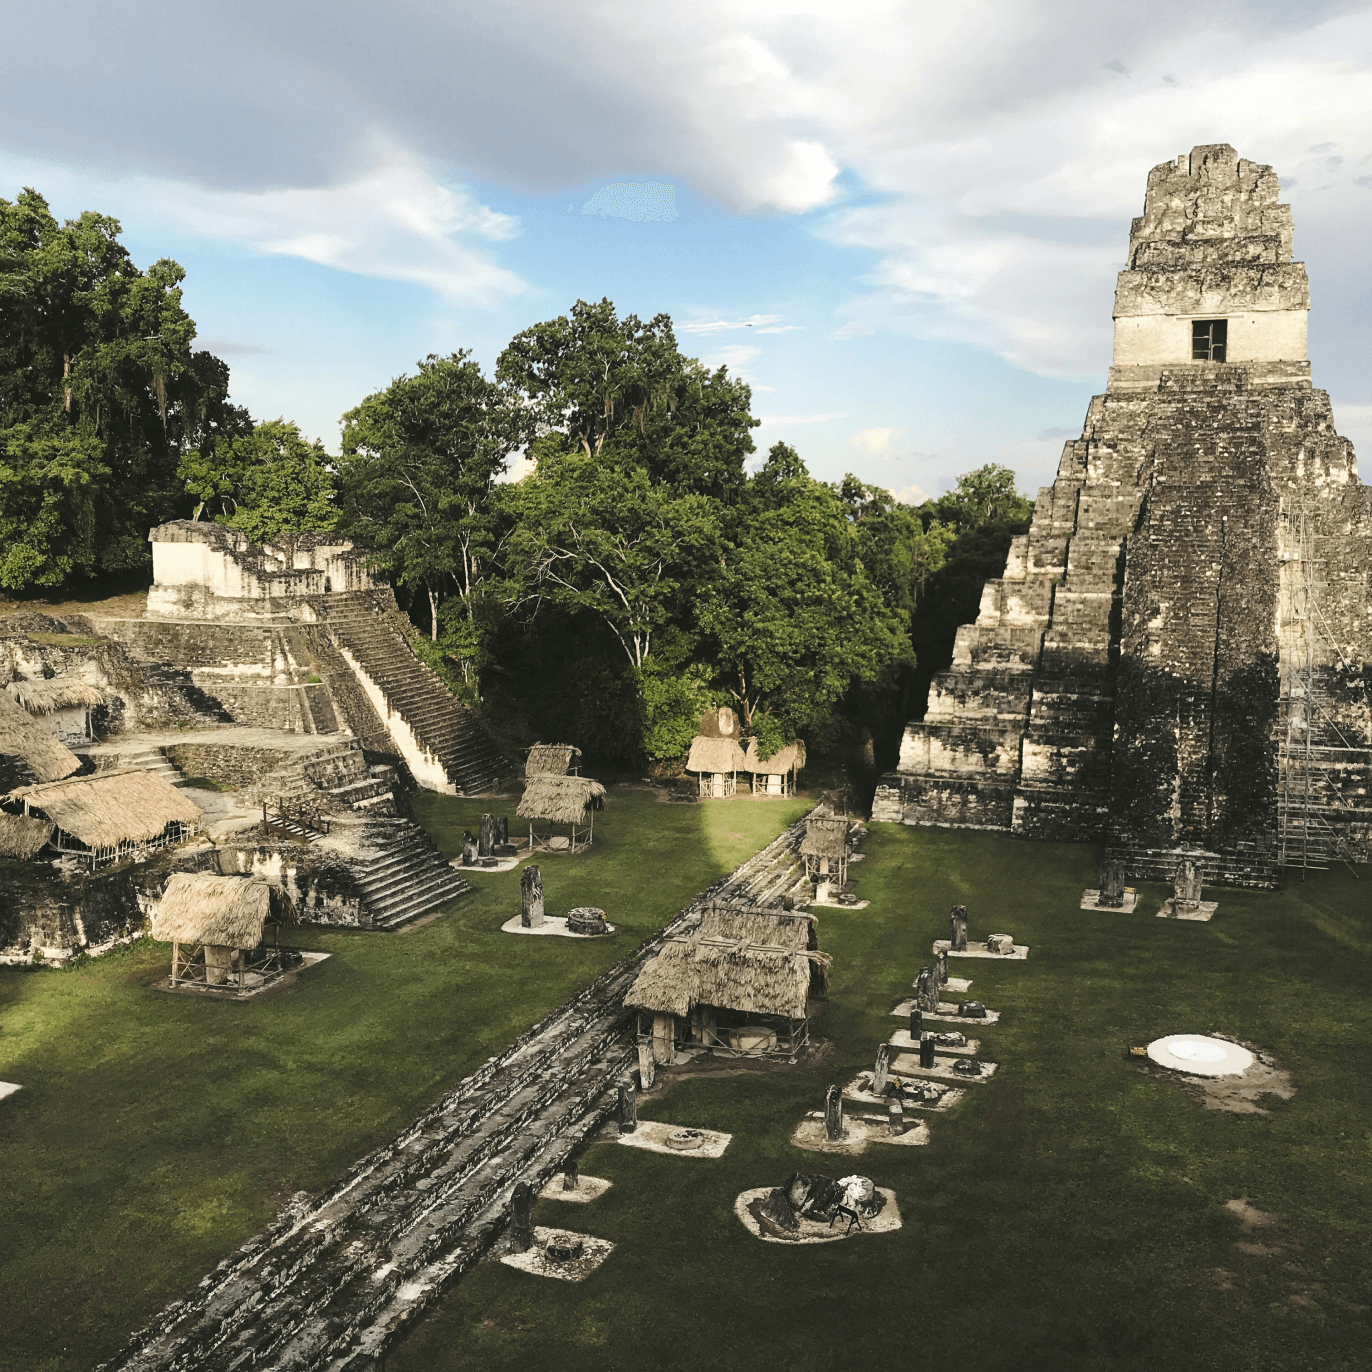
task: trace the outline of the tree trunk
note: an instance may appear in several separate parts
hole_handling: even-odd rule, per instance
[[[432,588],[428,588],[428,596],[431,613],[431,641],[436,642],[438,634],[438,596]]]

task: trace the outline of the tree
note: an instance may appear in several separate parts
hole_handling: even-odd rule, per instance
[[[133,569],[148,564],[147,529],[174,516],[181,493],[176,476],[180,454],[241,414],[227,404],[228,372],[219,360],[191,349],[196,327],[181,305],[182,268],[166,259],[141,272],[119,241],[118,221],[90,212],[59,225],[39,193],[26,188],[13,203],[0,199],[0,547],[0,581],[9,588],[59,584],[73,576]]]
[[[728,499],[743,487],[745,459],[753,450],[750,388],[720,368],[715,373],[678,352],[670,318],[662,313],[645,324],[632,314],[619,319],[612,303],[604,299],[595,305],[579,300],[567,316],[538,324],[516,336],[500,356],[496,375],[523,397],[540,436],[555,438],[563,451],[642,466],[652,482],[665,484],[675,491]]]
[[[535,607],[545,598],[565,608],[594,615],[609,629],[632,667],[641,671],[649,662],[655,634],[674,620],[690,580],[700,572],[717,545],[719,529],[716,504],[701,494],[678,494],[633,462],[612,462],[592,451],[568,451],[562,444],[545,438],[535,442],[536,471],[512,492],[513,529],[509,541],[509,558],[519,581],[518,599]]]
[[[340,528],[377,551],[377,560],[403,586],[422,589],[428,600],[430,641],[440,643],[443,597],[450,592],[458,602],[447,618],[441,656],[456,660],[465,683],[474,684],[488,637],[481,599],[492,572],[501,523],[494,492],[512,453],[521,446],[529,431],[530,419],[508,391],[487,379],[465,349],[448,357],[428,356],[414,376],[403,375],[346,414],[338,479],[341,508]]]
[[[205,454],[193,449],[183,457],[179,469],[188,493],[199,498],[196,518],[204,507],[218,502],[221,510],[217,521],[242,530],[258,545],[285,531],[332,530],[336,521],[333,475],[322,443],[306,441],[294,423],[280,419],[257,424],[247,434],[221,439]]]
[[[871,682],[909,655],[905,616],[887,603],[862,562],[859,541],[840,492],[811,478],[793,449],[777,443],[762,470],[750,482],[733,517],[720,572],[702,594],[698,622],[710,638],[722,679],[740,707],[745,726],[771,745],[802,730],[859,682]]]

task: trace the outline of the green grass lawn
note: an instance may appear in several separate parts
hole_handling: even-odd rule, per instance
[[[820,944],[834,955],[830,1009],[817,1028],[837,1045],[821,1070],[683,1081],[643,1106],[642,1116],[733,1132],[734,1142],[720,1161],[672,1158],[599,1142],[585,1153],[583,1172],[612,1179],[614,1188],[588,1207],[540,1201],[537,1222],[583,1229],[620,1245],[584,1285],[545,1280],[487,1262],[457,1288],[388,1361],[388,1372],[442,1372],[446,1369],[745,1369],[756,1372],[859,1368],[1228,1370],[1367,1368],[1371,1343],[1366,1235],[1372,1192],[1368,1062],[1372,1047],[1372,883],[1343,871],[1316,875],[1279,893],[1221,891],[1219,913],[1210,925],[1155,919],[1165,889],[1145,886],[1138,916],[1080,912],[1077,900],[1097,874],[1091,848],[875,825],[853,885],[873,902],[864,912],[822,912]],[[948,1114],[932,1114],[929,1148],[873,1147],[857,1161],[798,1151],[787,1140],[803,1110],[820,1106],[826,1085],[870,1063],[934,937],[945,937],[952,903],[969,905],[973,937],[1008,931],[1033,948],[1027,963],[953,962],[1004,1020],[980,1036],[1001,1071]],[[864,1173],[897,1191],[904,1229],[842,1244],[793,1250],[753,1240],[731,1213],[739,1190],[778,1183],[795,1169]],[[1259,1117],[1208,1110],[1123,1058],[1125,1047],[1171,1032],[1216,1030],[1273,1049],[1294,1072],[1297,1094]],[[1223,1203],[1239,1196],[1281,1217],[1277,1227],[1245,1235]]]
[[[290,987],[254,1002],[230,1003],[156,992],[151,985],[169,971],[170,948],[149,942],[63,972],[0,968],[0,1079],[24,1086],[0,1105],[0,1367],[28,1372],[84,1372],[266,1222],[290,1193],[323,1187],[365,1152],[390,1138],[443,1092],[654,932],[697,893],[766,843],[811,803],[803,799],[668,806],[645,790],[615,789],[595,825],[596,847],[588,854],[542,860],[548,912],[589,904],[603,907],[619,933],[595,942],[502,936],[498,926],[518,909],[519,872],[471,877],[476,891],[449,904],[434,922],[404,935],[305,928],[286,940],[333,955]],[[474,826],[485,803],[420,794],[415,810],[446,854],[458,853],[463,825]]]

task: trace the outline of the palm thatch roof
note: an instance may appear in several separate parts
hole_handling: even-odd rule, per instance
[[[750,738],[747,745],[743,770],[758,775],[784,775],[793,769],[800,770],[806,764],[806,748],[803,740],[797,739],[780,749],[767,759],[761,758],[756,738]]]
[[[574,761],[579,763],[581,750],[572,745],[559,743],[555,744],[537,743],[530,748],[525,767],[526,776],[541,775],[561,776],[567,774]]]
[[[14,681],[5,688],[8,695],[18,702],[30,715],[47,715],[61,709],[102,704],[104,698],[101,692],[78,678],[67,676],[60,676],[49,679]]]
[[[705,909],[700,926],[688,935],[667,940],[658,954],[645,964],[624,998],[626,1007],[685,1017],[695,1005],[796,1019],[806,1019],[808,998],[816,974],[822,985],[831,958],[817,949],[813,916],[720,902]]]
[[[294,923],[294,908],[266,882],[258,878],[202,873],[177,872],[171,875],[152,918],[151,935],[158,941],[192,942],[250,950],[260,944],[265,923]]]
[[[53,823],[29,817],[18,816],[0,812],[0,857],[28,860],[36,856],[51,836],[54,828]]]
[[[844,817],[811,816],[806,823],[806,834],[800,848],[802,855],[833,858],[845,856],[850,822]]]
[[[573,824],[584,822],[587,809],[604,809],[606,789],[599,781],[579,776],[531,775],[527,779],[524,793],[517,808],[517,814],[522,818]]]
[[[38,724],[7,692],[0,692],[0,753],[18,757],[39,782],[52,782],[69,776],[80,768],[80,760],[45,728]]]
[[[203,814],[197,805],[163,778],[140,768],[116,769],[46,784],[22,787],[10,792],[9,799],[25,800],[30,808],[39,810],[63,830],[92,849],[116,847],[120,842],[144,842],[162,834],[168,824],[174,821],[197,826]]]
[[[693,739],[686,765],[688,771],[713,774],[728,773],[746,770],[744,751],[735,738],[711,737],[699,735]]]

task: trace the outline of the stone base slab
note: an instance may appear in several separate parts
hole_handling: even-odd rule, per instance
[[[977,1076],[966,1076],[953,1071],[956,1058],[936,1055],[934,1068],[921,1068],[917,1055],[901,1054],[890,1067],[893,1075],[931,1078],[966,1085],[986,1082],[997,1072],[998,1064],[982,1061],[982,1073]]]
[[[7,1082],[0,1082],[0,1101],[22,1089],[21,1085]]]
[[[890,1046],[906,1052],[918,1052],[919,1042],[911,1038],[907,1029],[894,1032],[888,1042]],[[973,1056],[980,1049],[980,1040],[970,1038],[965,1046],[938,1044],[938,1051],[948,1054]]]
[[[929,1125],[923,1120],[907,1121],[905,1133],[892,1136],[886,1116],[844,1115],[844,1136],[838,1140],[828,1140],[823,1111],[811,1111],[797,1126],[791,1137],[792,1145],[807,1151],[853,1156],[861,1155],[872,1142],[901,1146],[923,1146],[930,1142]]]
[[[265,980],[257,973],[248,973],[245,979],[246,984],[240,989],[235,982],[212,985],[182,980],[177,986],[171,986],[169,976],[154,983],[155,989],[176,994],[186,994],[218,999],[247,1000],[293,984],[296,976],[333,955],[320,952],[307,952],[302,950],[302,965],[285,970]]]
[[[886,1188],[875,1188],[885,1201],[883,1209],[874,1216],[862,1219],[862,1229],[855,1227],[848,1233],[848,1219],[840,1218],[830,1225],[798,1216],[799,1228],[793,1236],[770,1225],[765,1232],[754,1213],[755,1208],[767,1199],[773,1188],[766,1187],[747,1190],[738,1195],[733,1211],[752,1235],[764,1242],[782,1244],[817,1244],[835,1242],[864,1235],[892,1232],[901,1228],[902,1223],[894,1192]]]
[[[1014,944],[1012,954],[1000,954],[991,952],[983,943],[969,942],[968,948],[963,951],[952,951],[950,940],[936,940],[932,946],[932,952],[936,954],[945,950],[950,958],[986,958],[1001,961],[1026,960],[1029,954],[1029,946]]]
[[[465,875],[474,874],[496,874],[511,871],[532,856],[526,852],[520,855],[498,859],[494,864],[488,866],[480,864],[464,865],[459,858],[450,860],[449,866]]]
[[[539,1193],[539,1199],[563,1201],[575,1203],[588,1203],[598,1198],[611,1188],[613,1183],[608,1180],[584,1175],[579,1176],[577,1187],[570,1191],[563,1188],[564,1173],[556,1173],[545,1185]]]
[[[617,1141],[623,1145],[686,1158],[720,1158],[733,1138],[731,1134],[707,1130],[695,1130],[701,1137],[698,1146],[688,1149],[674,1147],[667,1141],[669,1137],[684,1130],[687,1126],[656,1121],[639,1120],[635,1132],[626,1134],[622,1132]]]
[[[1175,898],[1168,898],[1157,913],[1157,917],[1200,922],[1208,922],[1214,915],[1218,907],[1218,902],[1198,902],[1196,910],[1188,912],[1177,912]]]
[[[843,1088],[843,1098],[861,1104],[876,1106],[886,1106],[889,1097],[877,1095],[871,1091],[872,1074],[871,1070],[863,1070]],[[905,1101],[903,1108],[931,1112],[943,1112],[950,1109],[965,1097],[966,1092],[959,1088],[949,1088],[939,1101],[925,1103]]]
[[[811,907],[842,910],[850,910],[855,911],[867,908],[870,903],[868,900],[860,900],[853,902],[842,902],[832,899],[823,900],[812,898],[806,903]]]
[[[924,1011],[923,1020],[941,1023],[949,1023],[972,1027],[988,1027],[997,1023],[1001,1013],[988,1008],[985,1016],[976,1018],[960,1016],[957,1012],[957,1006],[950,1003],[940,1002],[937,1012]],[[912,998],[899,1003],[890,1013],[894,1016],[907,1018],[916,1005]]]
[[[1079,907],[1084,910],[1097,910],[1107,913],[1133,913],[1138,903],[1138,891],[1134,888],[1125,888],[1123,905],[1119,907],[1109,906],[1103,906],[1098,903],[1100,893],[1098,889],[1088,889],[1084,891]]]
[[[536,1226],[534,1230],[534,1246],[524,1253],[506,1253],[498,1260],[503,1264],[535,1275],[575,1282],[584,1281],[606,1260],[616,1246],[611,1241],[589,1235]],[[557,1262],[547,1258],[546,1249],[550,1239],[567,1239],[580,1240],[584,1246],[583,1258],[569,1262]]]
[[[616,926],[607,923],[607,934],[585,934],[572,932],[567,929],[567,921],[565,916],[545,916],[542,924],[535,927],[526,927],[522,925],[520,916],[516,915],[501,925],[501,932],[520,935],[548,935],[579,939],[590,939],[603,937],[616,932]]]

